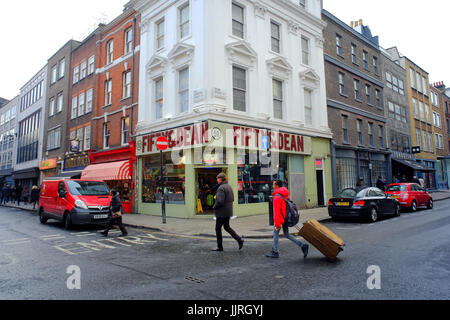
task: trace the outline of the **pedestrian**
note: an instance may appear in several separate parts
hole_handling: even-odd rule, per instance
[[[1,194],[1,199],[0,204],[2,205],[6,204],[9,190],[9,186],[6,184],[5,184],[2,189]]]
[[[400,183],[400,179],[399,181],[398,177],[394,177],[394,181],[392,182],[396,183]]]
[[[403,183],[407,183],[408,181],[405,175],[403,175],[401,180],[399,180]]]
[[[421,177],[418,179],[421,187],[424,188],[425,188],[425,182],[423,178]]]
[[[416,177],[418,176],[413,176],[412,183],[416,183],[416,184],[420,185],[420,182],[418,178]]]
[[[383,191],[385,191],[386,187],[386,184],[381,176],[379,176],[377,181],[376,184],[377,188],[378,188]]]
[[[20,205],[21,197],[22,197],[22,193],[23,189],[21,185],[19,184],[16,188],[16,196],[17,204]]]
[[[40,200],[39,199],[40,191],[38,186],[34,185],[32,188],[31,195],[31,203],[33,203],[33,210],[35,210],[36,203]]]
[[[115,225],[119,226],[120,229],[122,233],[122,235],[120,236],[124,237],[128,235],[128,233],[125,227],[122,222],[123,208],[119,193],[116,190],[112,189],[110,193],[112,197],[112,199],[110,205],[110,218],[106,229],[101,234],[106,237],[107,237],[109,232],[113,227]]]
[[[356,184],[356,191],[358,192],[362,190],[363,188],[363,179],[360,178],[360,180],[359,178]]]
[[[273,246],[272,252],[266,255],[266,257],[275,259],[279,258],[279,252],[278,248],[279,238],[279,234],[282,228],[285,237],[293,242],[298,245],[301,249],[305,258],[307,257],[309,249],[309,245],[304,244],[297,239],[293,236],[289,234],[289,226],[285,223],[286,217],[286,203],[284,199],[289,199],[290,193],[288,189],[284,187],[282,181],[277,180],[273,184],[274,191],[272,195],[273,195],[273,200],[274,220],[275,228],[273,236],[274,241]]]
[[[25,186],[23,189],[22,197],[24,202],[25,202],[25,204],[29,203],[30,202],[29,200],[30,192],[29,187],[30,186],[26,185]]]
[[[216,226],[217,248],[211,251],[221,252],[224,251],[223,244],[222,227],[237,241],[239,246],[239,250],[243,249],[244,240],[236,234],[236,233],[230,226],[230,220],[233,216],[233,212],[234,194],[232,189],[228,182],[227,177],[224,173],[220,173],[217,177],[217,182],[219,186],[216,193],[216,200],[212,208],[215,210]]]

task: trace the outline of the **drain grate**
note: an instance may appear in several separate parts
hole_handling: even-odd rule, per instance
[[[191,282],[198,284],[202,284],[206,282],[205,281],[200,279],[194,278],[196,277],[187,276],[186,275],[185,280]]]

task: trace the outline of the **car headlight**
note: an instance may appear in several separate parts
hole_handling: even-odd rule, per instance
[[[75,206],[79,208],[87,210],[88,208],[86,204],[81,200],[76,200],[75,202]]]

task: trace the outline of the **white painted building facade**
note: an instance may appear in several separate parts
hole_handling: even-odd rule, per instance
[[[136,130],[137,140],[137,155],[147,155],[140,148],[142,144],[138,137],[203,121],[214,121],[252,128],[267,128],[306,137],[308,146],[307,151],[301,153],[301,178],[297,183],[293,177],[288,186],[301,190],[296,200],[303,208],[323,203],[327,196],[331,194],[331,170],[325,169],[329,164],[329,142],[332,136],[328,127],[322,34],[325,24],[321,19],[322,0],[164,0],[134,0],[127,4],[140,12],[142,17],[139,95],[139,118]],[[308,190],[308,185],[314,189],[316,176],[304,177],[317,158],[324,163],[324,179],[317,184],[322,191]],[[234,175],[233,169],[228,168],[228,174]],[[185,205],[191,204],[190,199],[185,199]],[[238,172],[237,184],[241,183]],[[319,201],[315,199],[320,192]],[[189,175],[186,171],[186,181]],[[260,191],[259,198],[263,198]]]

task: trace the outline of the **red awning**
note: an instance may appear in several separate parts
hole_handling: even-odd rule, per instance
[[[131,180],[130,165],[130,161],[126,161],[114,162],[89,165],[89,166],[85,168],[81,176],[81,179],[92,180],[108,181],[123,180]]]

